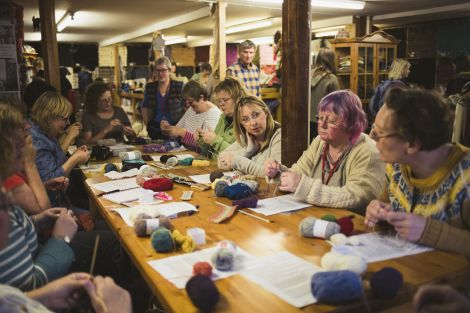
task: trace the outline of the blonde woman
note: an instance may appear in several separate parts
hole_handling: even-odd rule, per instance
[[[281,127],[279,123],[275,122],[267,106],[260,98],[253,96],[243,96],[237,103],[234,110],[234,128],[236,141],[220,154],[218,160],[218,167],[225,170],[238,170],[247,174],[264,177],[264,162],[268,159],[281,160]]]

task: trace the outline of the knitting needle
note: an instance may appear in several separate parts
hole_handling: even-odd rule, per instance
[[[239,212],[246,215],[260,220],[268,223],[271,223],[272,221],[255,215],[242,210],[238,210],[238,212]]]
[[[91,264],[90,269],[90,274],[93,275],[93,274],[95,263],[98,247],[100,239],[100,235],[98,234],[97,234],[95,239],[95,243],[93,252]]]

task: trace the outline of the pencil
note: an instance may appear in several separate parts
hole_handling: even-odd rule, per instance
[[[97,234],[95,239],[95,243],[92,257],[90,269],[90,274],[93,275],[93,274],[95,263],[98,248],[100,237],[100,236],[101,235]]]
[[[239,212],[246,215],[260,220],[268,223],[271,223],[272,221],[255,215],[242,210],[238,210],[238,212]]]

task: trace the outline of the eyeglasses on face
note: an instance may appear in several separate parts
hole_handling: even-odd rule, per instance
[[[162,69],[155,69],[155,72],[159,74],[160,73],[165,73],[169,71],[169,69],[168,68],[164,68]]]
[[[375,141],[379,141],[381,138],[385,138],[399,136],[399,134],[397,133],[393,133],[381,135],[377,132],[375,124],[372,124],[370,134],[369,132],[369,137]]]
[[[243,116],[241,117],[241,121],[243,124],[247,124],[251,122],[249,121],[256,120],[263,114],[263,111],[254,111],[251,113],[251,117],[249,116]]]
[[[219,98],[218,101],[219,104],[222,105],[226,104],[227,102],[231,100],[231,98],[229,97],[227,98]]]
[[[317,122],[320,126],[321,125],[326,122],[327,126],[333,128],[337,128],[342,125],[342,122],[343,121],[330,119],[330,116],[318,115],[316,116]]]

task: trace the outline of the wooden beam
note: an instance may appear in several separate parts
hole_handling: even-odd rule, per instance
[[[53,86],[60,92],[60,83],[59,66],[58,49],[56,32],[55,13],[55,5],[54,0],[38,0],[41,23],[41,37],[42,51],[44,62],[44,69],[46,81]]]
[[[226,10],[227,4],[223,1],[219,1],[217,5],[217,10],[216,15],[217,13],[216,22],[218,35],[217,37],[218,39],[216,44],[217,46],[216,51],[218,52],[216,57],[217,57],[219,64],[219,77],[220,81],[224,80],[226,75],[226,70],[227,66],[226,61],[226,39],[225,30],[226,14]]]
[[[114,49],[114,80],[115,90],[114,94],[115,100],[119,99],[118,91],[120,87],[121,80],[120,78],[121,74],[120,69],[120,63],[119,48],[119,44],[115,44],[113,45]],[[114,103],[118,103],[118,102],[115,101]],[[119,101],[119,106],[120,106],[120,102]]]
[[[284,0],[282,13],[283,17],[282,40],[282,100],[281,104],[282,112],[282,163],[290,167],[301,155],[303,151],[307,149],[309,142],[309,135],[310,73],[310,21],[311,11],[310,0]]]

